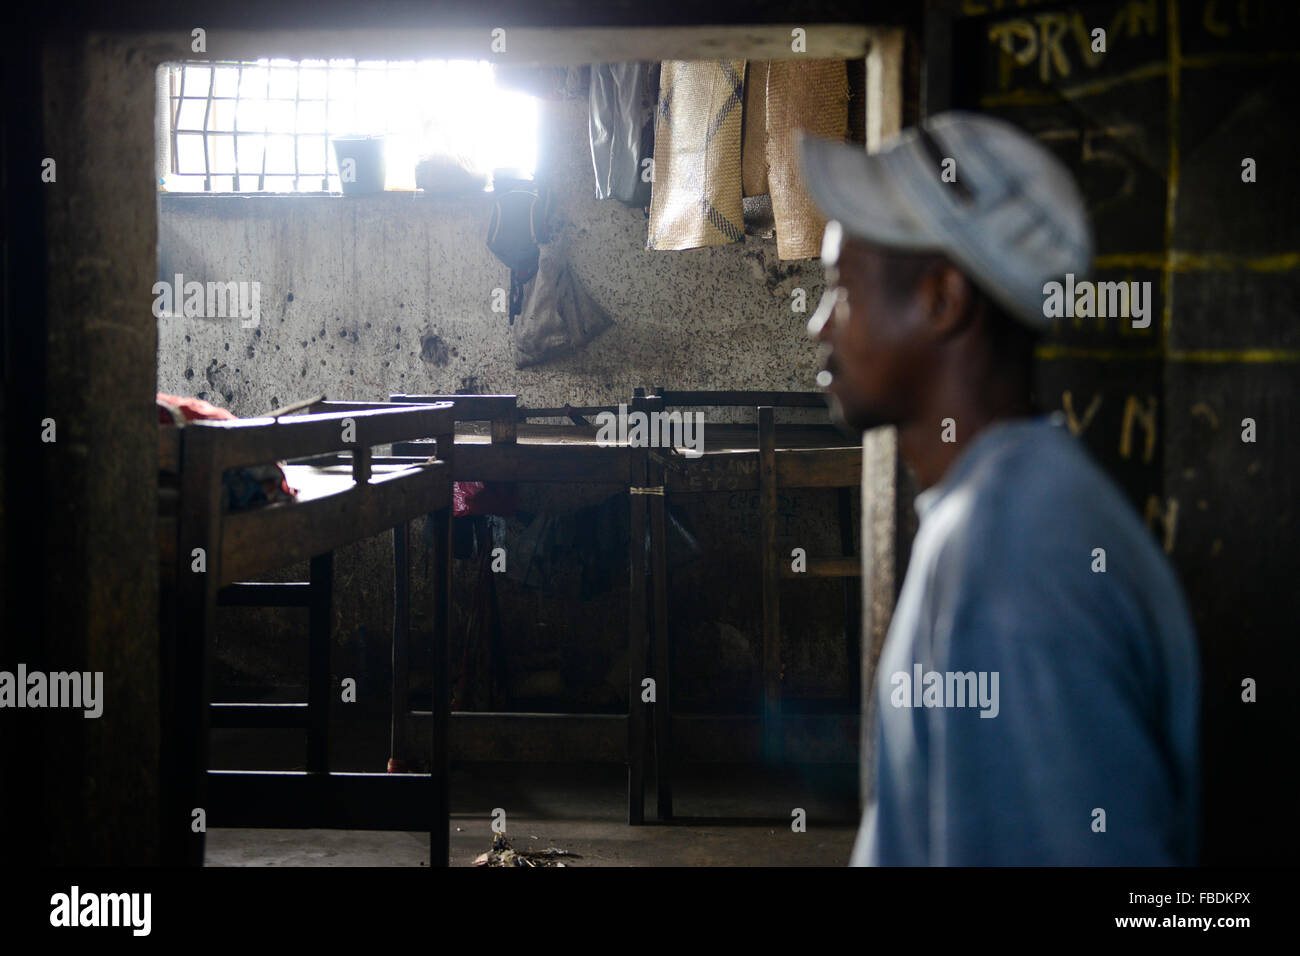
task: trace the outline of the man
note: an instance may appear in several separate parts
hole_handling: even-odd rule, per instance
[[[1037,417],[1031,395],[1034,344],[1045,326],[1045,283],[1088,272],[1092,244],[1084,205],[1070,173],[1038,142],[1000,120],[951,112],[905,132],[880,153],[807,135],[799,143],[806,184],[828,219],[823,248],[829,289],[808,329],[826,349],[822,381],[837,419],[855,430],[897,425],[899,450],[923,489],[915,501],[920,523],[903,587],[876,671],[874,785],[853,855],[856,865],[1194,864],[1197,836],[1199,671],[1194,632],[1175,576],[1130,505],[1057,418]]]

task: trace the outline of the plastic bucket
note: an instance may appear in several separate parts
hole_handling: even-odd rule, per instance
[[[332,142],[340,175],[342,192],[347,196],[376,194],[384,191],[386,177],[384,151],[385,140],[383,136],[367,137],[333,137]]]

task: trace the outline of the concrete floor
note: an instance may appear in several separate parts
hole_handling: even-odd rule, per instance
[[[626,768],[618,765],[564,764],[482,764],[455,767],[451,781],[451,865],[466,866],[492,845],[492,810],[505,809],[508,836],[517,849],[558,847],[578,856],[565,861],[569,866],[766,866],[844,866],[849,859],[857,827],[856,766],[806,765],[775,770],[739,765],[689,765],[680,771],[674,787],[674,821],[665,825],[652,819],[639,828],[626,825]],[[428,834],[400,832],[240,829],[213,828],[208,832],[206,862],[211,866],[427,866]],[[240,731],[214,734],[214,766],[252,769],[291,768],[295,761],[277,761],[264,732]],[[353,759],[336,759],[337,769],[373,769],[373,761],[357,762],[357,748],[374,742],[359,737],[347,742],[336,737],[336,750],[353,749]],[[798,807],[806,811],[806,832],[791,831],[791,811]],[[646,816],[653,817],[655,807],[652,780],[647,787]]]

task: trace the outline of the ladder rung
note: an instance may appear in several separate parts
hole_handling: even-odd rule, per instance
[[[308,704],[296,702],[282,703],[213,703],[210,710],[211,726],[215,728],[292,728],[307,729],[310,718]]]
[[[808,559],[806,571],[797,571],[792,568],[788,557],[781,562],[781,573],[783,578],[799,578],[806,577],[829,578],[857,577],[861,575],[861,566],[858,557],[836,557],[838,558]]]

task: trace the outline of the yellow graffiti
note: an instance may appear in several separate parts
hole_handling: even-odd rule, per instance
[[[1066,415],[1067,425],[1072,433],[1077,436],[1081,434],[1090,423],[1102,404],[1102,394],[1096,394],[1085,411],[1082,421],[1077,418],[1073,406],[1073,397],[1071,391],[1065,390],[1062,396],[1062,405]]]
[[[1152,461],[1155,449],[1157,428],[1156,411],[1157,402],[1154,396],[1147,396],[1147,407],[1143,410],[1136,396],[1130,395],[1126,400],[1123,413],[1119,450],[1121,457],[1128,459],[1132,453],[1132,433],[1135,420],[1144,430],[1146,439],[1143,452],[1143,462],[1148,464]]]
[[[1172,497],[1163,503],[1163,514],[1161,513],[1162,503],[1160,498],[1155,495],[1150,495],[1146,503],[1145,520],[1149,529],[1158,524],[1162,527],[1164,534],[1163,548],[1166,553],[1172,553],[1174,546],[1179,507],[1178,499]]]

